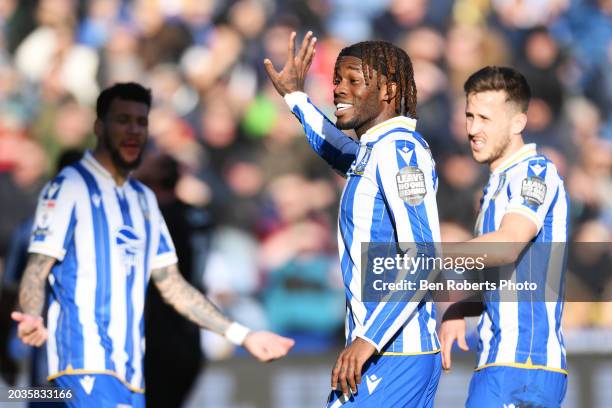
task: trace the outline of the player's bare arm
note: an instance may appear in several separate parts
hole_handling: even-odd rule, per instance
[[[18,337],[26,344],[39,347],[47,340],[47,332],[41,315],[44,307],[45,299],[45,289],[47,277],[56,259],[52,257],[45,255],[33,253],[29,257],[20,285],[19,294],[19,306],[22,312],[14,312],[10,315],[18,324]]]
[[[182,315],[199,326],[206,328],[220,334],[224,334],[232,322],[218,310],[215,305],[206,299],[204,295],[187,282],[179,272],[176,263],[169,266],[153,270],[152,273],[152,278],[165,302],[171,305]]]
[[[304,91],[304,84],[306,76],[315,54],[316,37],[313,37],[313,33],[309,31],[305,36],[303,40],[297,55],[295,55],[295,40],[296,34],[294,31],[290,36],[288,46],[288,54],[286,62],[280,73],[276,71],[271,61],[267,58],[263,61],[266,71],[276,90],[283,96],[288,93],[299,91]]]
[[[227,337],[234,342],[245,347],[254,357],[261,361],[270,361],[284,356],[294,344],[293,340],[266,331],[250,332],[246,328],[234,329],[238,325],[229,319],[211,302],[200,292],[186,281],[179,272],[177,265],[173,264],[167,267],[152,270],[152,278],[160,292],[165,302],[171,305],[183,316],[200,326]]]
[[[487,233],[465,242],[461,243],[454,243],[445,248],[445,256],[457,258],[466,257],[481,257],[483,254],[481,249],[475,244],[480,243],[502,243],[511,245],[505,245],[503,251],[487,252],[487,256],[482,260],[485,267],[493,267],[511,264],[517,260],[524,249],[527,245],[538,233],[537,227],[532,220],[518,213],[508,213],[503,216],[499,229],[495,231]]]

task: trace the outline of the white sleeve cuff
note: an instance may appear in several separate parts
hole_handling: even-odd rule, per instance
[[[288,93],[284,95],[284,99],[287,104],[291,109],[300,103],[304,103],[306,102],[308,97],[306,93],[299,91],[295,91],[297,92]]]
[[[28,249],[28,253],[34,253],[48,256],[56,259],[61,262],[64,258],[66,251],[62,248],[55,248],[46,244],[34,242],[30,245]]]
[[[226,339],[237,346],[241,346],[250,332],[250,329],[234,321],[227,329],[224,335]]]
[[[175,252],[168,252],[161,255],[156,256],[151,262],[149,268],[151,270],[162,268],[178,263],[178,259]]]
[[[526,208],[521,205],[511,205],[507,208],[505,213],[513,213],[522,215],[533,223],[534,223],[538,234],[543,225],[542,221],[538,218],[536,213]]]
[[[362,335],[357,335],[356,337],[360,338],[371,344],[371,345],[375,347],[377,352],[380,353],[382,347],[380,347],[372,340]]]

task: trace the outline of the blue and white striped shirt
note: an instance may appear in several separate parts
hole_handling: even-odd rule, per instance
[[[553,254],[549,252],[560,248],[565,252],[565,246],[554,246],[549,243],[563,243],[567,241],[567,232],[569,203],[563,182],[552,162],[536,152],[535,144],[528,144],[511,156],[493,171],[485,188],[476,227],[477,236],[498,230],[505,213],[516,213],[525,216],[535,224],[538,232],[533,241],[538,247],[537,251],[525,251],[517,261],[513,278],[518,282],[527,281],[558,290],[557,301],[534,301],[527,299],[518,302],[508,301],[500,302],[498,293],[494,290],[485,294],[484,309],[478,325],[479,340],[477,370],[492,365],[506,365],[528,368],[541,368],[566,372],[566,356],[561,327],[561,315],[563,308],[563,262],[552,262],[553,258],[564,260],[564,254]]]
[[[440,242],[439,222],[436,201],[437,179],[434,162],[426,142],[415,130],[416,120],[401,116],[390,119],[371,128],[356,142],[341,132],[311,103],[306,94],[296,91],[285,96],[286,101],[303,126],[308,140],[315,151],[339,172],[346,174],[347,178],[340,204],[338,235],[339,254],[347,304],[346,331],[347,346],[357,337],[367,340],[381,353],[412,354],[435,352],[440,348],[436,333],[435,309],[433,303],[427,300],[408,302],[369,302],[362,299],[362,273],[361,269],[362,243],[389,243],[408,242],[427,243]],[[422,191],[415,193],[400,186],[400,180],[405,171],[419,174],[424,185]]]
[[[80,162],[66,168],[43,189],[39,200],[29,252],[47,255],[58,259],[49,276],[51,292],[47,323],[49,332],[48,346],[49,379],[65,374],[92,373],[106,373],[119,377],[131,390],[143,392],[144,322],[143,317],[145,293],[151,270],[171,265],[177,262],[173,244],[153,193],[142,184],[130,178],[123,186],[117,186],[110,174],[87,152]]]

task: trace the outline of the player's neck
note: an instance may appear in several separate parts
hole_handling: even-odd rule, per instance
[[[115,182],[118,186],[122,186],[126,181],[129,175],[129,170],[122,169],[115,164],[111,157],[110,153],[103,150],[97,149],[93,152],[93,156],[104,169],[107,170]]]
[[[355,129],[354,130],[359,140],[360,138],[371,128],[392,118],[397,116],[396,112],[393,110],[384,109],[379,115]]]
[[[506,148],[500,156],[494,160],[490,162],[490,172],[492,173],[503,163],[523,147],[525,146],[522,136],[519,135],[518,137],[513,137],[510,142]]]

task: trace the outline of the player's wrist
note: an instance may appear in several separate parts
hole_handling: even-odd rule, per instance
[[[286,93],[283,97],[288,106],[292,109],[294,106],[301,102],[305,102],[307,99],[307,94],[300,90],[290,92]]]
[[[233,321],[229,326],[224,333],[224,337],[229,341],[234,344],[238,346],[242,346],[247,337],[251,332],[251,330],[245,326]]]

